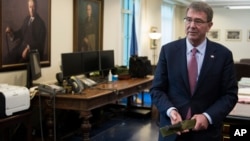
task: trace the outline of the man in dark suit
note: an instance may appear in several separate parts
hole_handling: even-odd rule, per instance
[[[232,52],[222,45],[211,41],[206,38],[206,34],[212,26],[213,11],[210,6],[203,2],[192,2],[186,11],[185,24],[186,38],[171,42],[163,46],[161,50],[159,59],[155,73],[152,87],[150,90],[153,102],[156,106],[160,114],[160,127],[177,123],[186,119],[195,119],[196,123],[194,128],[190,130],[185,130],[169,136],[164,137],[159,133],[159,141],[220,141],[222,136],[221,133],[221,129],[223,120],[230,112],[236,104],[238,99],[237,95],[238,89],[237,82],[234,70],[234,64]],[[194,77],[188,74],[189,73],[195,74],[194,81],[188,80]],[[188,67],[191,62],[195,64],[189,69]]]
[[[39,52],[41,58],[40,59],[42,62],[44,59],[44,50],[45,46],[46,30],[45,24],[37,12],[37,4],[36,0],[28,0],[28,6],[29,14],[24,20],[23,24],[19,30],[14,32],[10,27],[6,27],[5,33],[6,32],[8,36],[10,42],[15,42],[15,46],[11,47],[9,47],[9,56],[7,56],[6,60],[5,60],[7,64],[24,62],[27,58],[28,52],[31,50],[37,49]]]

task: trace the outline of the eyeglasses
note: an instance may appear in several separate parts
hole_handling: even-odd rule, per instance
[[[200,19],[195,19],[193,20],[192,18],[186,17],[185,16],[184,21],[185,23],[189,25],[189,23],[190,25],[193,21],[195,25],[199,26],[205,23],[208,23],[208,21],[204,21]]]

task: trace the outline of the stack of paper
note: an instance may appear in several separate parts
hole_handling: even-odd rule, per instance
[[[246,103],[250,104],[250,87],[246,87],[242,88],[239,88],[238,93],[238,102],[242,103]]]
[[[250,78],[248,77],[242,77],[238,83],[239,87],[250,87]]]
[[[238,95],[243,95],[250,96],[250,87],[242,87],[244,88],[239,88],[238,91]]]

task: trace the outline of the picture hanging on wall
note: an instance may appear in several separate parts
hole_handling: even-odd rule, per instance
[[[214,30],[210,30],[207,34],[207,37],[211,40],[219,40],[220,38],[220,30],[218,30],[212,29]]]
[[[229,41],[240,41],[241,39],[242,34],[241,30],[227,30],[226,33],[226,40]]]
[[[73,50],[74,52],[91,51],[102,50],[103,22],[103,0],[74,0],[74,45]]]
[[[1,55],[0,60],[0,71],[4,71],[21,70],[27,68],[28,55],[31,50],[38,50],[40,57],[40,63],[42,67],[50,66],[50,33],[51,1],[49,0],[34,0],[26,1],[28,0],[23,1],[17,0],[18,1],[6,0],[1,0],[1,33],[1,47],[0,51]]]
[[[248,30],[247,35],[247,40],[250,41],[250,30]]]

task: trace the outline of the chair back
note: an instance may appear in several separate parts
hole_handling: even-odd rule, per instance
[[[245,63],[237,62],[239,63],[235,63],[234,66],[235,68],[237,81],[238,81],[243,77],[250,77],[250,62],[249,64]]]
[[[245,63],[250,64],[250,58],[242,58],[241,60],[240,58],[240,63]]]

